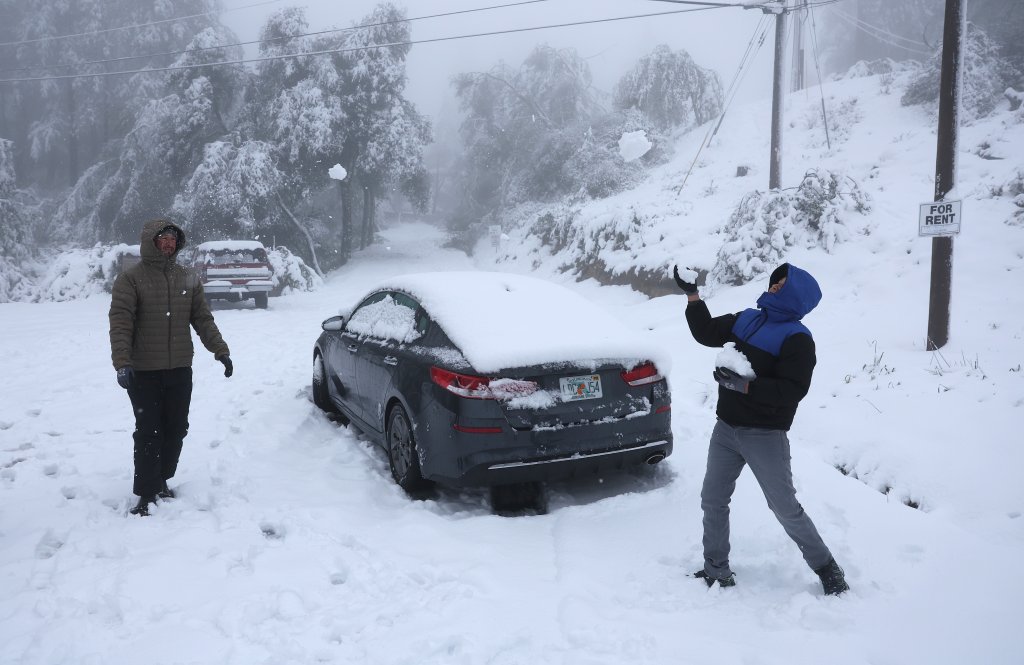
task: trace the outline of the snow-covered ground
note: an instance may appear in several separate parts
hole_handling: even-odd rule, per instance
[[[556,274],[557,260],[539,262],[539,275],[574,289],[671,354],[675,453],[654,470],[551,486],[549,514],[511,518],[492,516],[485,492],[441,493],[435,500],[411,501],[393,484],[383,453],[317,411],[310,401],[311,350],[322,320],[350,305],[373,283],[397,273],[495,268],[496,253],[483,248],[472,258],[443,248],[439,232],[417,223],[384,230],[387,241],[363,252],[316,291],[272,299],[268,310],[220,304],[214,313],[235,360],[232,379],[201,347],[197,353],[190,432],[173,486],[180,494],[145,519],[126,516],[131,501],[132,411],[110,368],[105,295],[61,303],[0,304],[0,664],[358,663],[389,664],[738,664],[1007,665],[1021,663],[1020,599],[1024,596],[1024,486],[1019,479],[1024,463],[1024,225],[1007,223],[1008,201],[981,194],[989,182],[1005,181],[1009,162],[962,158],[965,230],[955,243],[952,340],[940,353],[925,351],[930,241],[916,237],[916,204],[927,200],[935,144],[921,109],[901,109],[892,98],[867,101],[868,83],[847,90],[861,119],[829,156],[861,174],[877,165],[872,214],[836,251],[793,249],[787,257],[819,278],[825,299],[806,320],[817,341],[819,365],[790,435],[798,495],[844,569],[854,590],[829,599],[773,517],[749,472],[742,475],[732,508],[732,562],[739,586],[709,589],[688,575],[701,566],[700,484],[714,415],[716,350],[697,346],[685,328],[682,294],[649,300],[625,287],[603,287]],[[734,192],[687,203],[672,190],[694,153],[682,153],[633,197],[688,220],[658,246],[681,263],[714,261],[713,229],[727,218]],[[750,188],[731,179],[738,160],[760,162],[740,133],[735,146],[708,156],[694,177],[703,191],[716,168],[721,189]],[[1009,160],[1023,153],[1021,126],[992,124],[969,127],[966,151],[985,138]],[[717,290],[708,301],[715,315],[749,307],[766,285],[763,281]],[[794,172],[826,150],[798,127],[786,135],[796,149],[786,168]],[[528,261],[501,266],[526,271]]]

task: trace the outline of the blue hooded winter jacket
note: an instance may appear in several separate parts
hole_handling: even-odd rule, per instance
[[[720,387],[717,414],[720,419],[732,426],[788,430],[792,424],[799,401],[808,393],[816,360],[814,343],[810,330],[801,322],[802,318],[816,307],[822,295],[816,280],[807,272],[790,264],[787,268],[787,281],[777,293],[764,292],[758,299],[757,308],[713,318],[703,300],[689,302],[685,314],[694,339],[705,346],[720,347],[731,341],[747,357],[756,375],[746,394]]]

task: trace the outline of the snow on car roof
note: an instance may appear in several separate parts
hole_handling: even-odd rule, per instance
[[[265,249],[264,245],[259,241],[243,240],[224,240],[220,241],[209,241],[201,243],[197,246],[197,250],[208,251],[227,251],[248,250]]]
[[[507,368],[560,361],[578,362],[585,365],[594,365],[596,361],[616,361],[631,366],[642,360],[653,360],[664,375],[668,370],[668,355],[658,345],[638,338],[638,331],[630,330],[602,308],[567,288],[537,278],[505,273],[464,271],[411,274],[390,278],[376,288],[404,291],[419,301],[459,348],[474,368],[482,372],[492,372]]]

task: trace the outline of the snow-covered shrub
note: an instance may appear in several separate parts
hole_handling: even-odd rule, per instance
[[[114,280],[121,271],[121,264],[123,256],[138,256],[138,246],[119,244],[114,246],[97,245],[91,248],[65,250],[54,254],[46,261],[32,288],[31,301],[68,301],[110,291]]]
[[[274,286],[272,292],[279,295],[293,291],[310,291],[314,290],[323,284],[322,278],[299,257],[283,246],[278,246],[267,250],[268,259],[273,269],[273,278]]]
[[[972,120],[985,117],[992,113],[1008,86],[1015,80],[1017,73],[1011,62],[1000,55],[999,46],[974,24],[968,24],[963,45],[963,85],[960,102],[964,120]],[[937,104],[940,90],[942,55],[940,48],[909,84],[901,100],[904,106],[929,104]]]
[[[1017,168],[1014,175],[1001,189],[1001,193],[1011,197],[1017,209],[1012,219],[1007,221],[1012,224],[1024,224],[1024,169]]]
[[[709,280],[722,284],[743,284],[783,263],[787,248],[799,245],[822,248],[830,253],[836,244],[846,239],[849,233],[843,217],[849,211],[864,213],[869,210],[869,199],[854,180],[823,170],[810,170],[795,190],[752,192],[743,197],[723,231],[727,238],[719,251],[716,264],[710,273]]]
[[[918,64],[912,61],[896,61],[890,58],[883,58],[875,60],[861,60],[850,67],[844,74],[832,76],[833,80],[842,80],[860,78],[879,75],[889,76],[898,74],[918,68]]]

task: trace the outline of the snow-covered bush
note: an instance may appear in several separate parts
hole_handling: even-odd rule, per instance
[[[837,80],[860,78],[881,75],[893,75],[916,69],[920,66],[915,61],[897,61],[890,58],[883,58],[875,60],[861,60],[850,67],[844,74],[834,75],[830,78]]]
[[[114,280],[120,272],[122,256],[138,256],[138,246],[119,244],[114,246],[97,245],[91,248],[66,250],[51,256],[40,274],[35,281],[31,301],[68,301],[110,291]]]
[[[787,249],[794,246],[819,247],[830,253],[836,244],[848,238],[849,231],[844,221],[845,214],[850,211],[862,213],[869,211],[869,198],[852,179],[824,170],[810,170],[796,189],[765,192],[755,191],[744,196],[723,230],[726,240],[719,251],[716,264],[709,274],[709,282],[737,285],[748,282],[783,262]]]
[[[322,278],[299,257],[283,246],[278,246],[267,250],[268,259],[273,269],[273,275],[272,279],[274,283],[272,293],[278,295],[294,291],[310,291],[314,290],[323,284]]]
[[[963,86],[960,101],[964,120],[972,120],[985,117],[992,113],[1007,88],[1018,75],[1012,63],[1001,55],[998,45],[974,24],[968,24],[963,45]],[[901,100],[904,106],[928,104],[933,105],[937,103],[940,90],[942,55],[940,48],[910,82]]]

